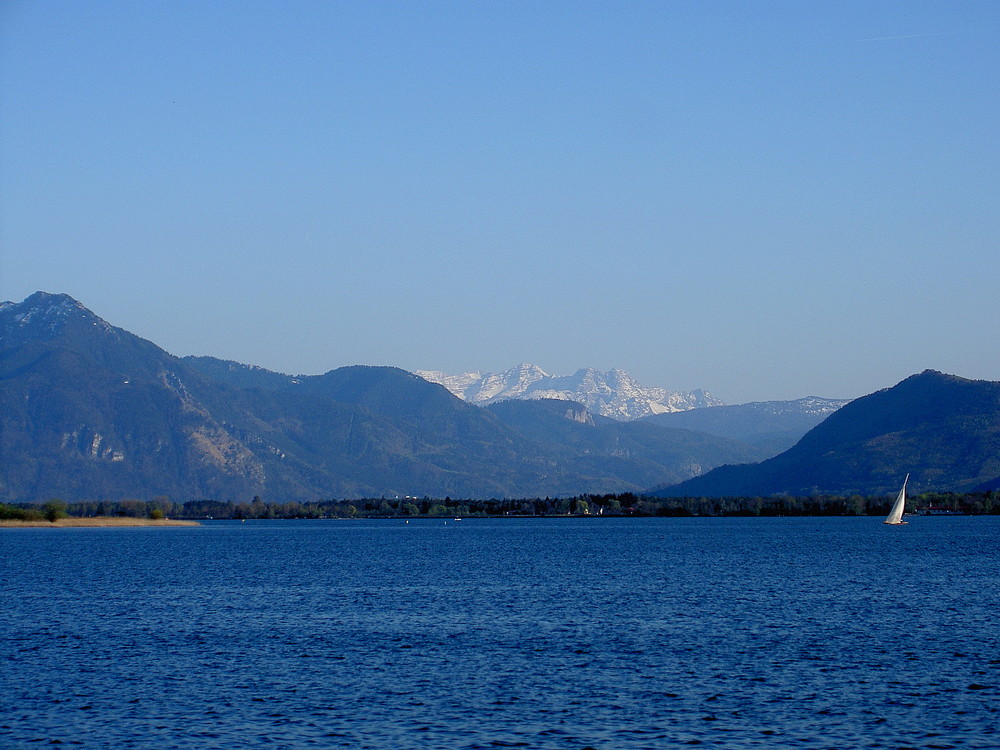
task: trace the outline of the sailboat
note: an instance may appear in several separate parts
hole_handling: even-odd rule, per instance
[[[902,487],[888,515],[882,523],[896,525],[906,524],[907,522],[902,520],[906,499],[906,485],[908,480],[909,474],[907,474]]]

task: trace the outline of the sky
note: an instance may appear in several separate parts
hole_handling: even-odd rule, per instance
[[[1,0],[0,5],[0,300],[20,301],[37,290],[69,294],[106,320],[179,355],[212,355],[291,374],[316,374],[354,363],[434,370],[499,372],[526,361],[559,376],[586,367],[624,369],[644,385],[680,390],[703,388],[727,403],[820,396],[853,399],[929,368],[976,379],[1000,380],[1000,3],[990,1],[738,2],[303,1],[101,2],[90,0]]]

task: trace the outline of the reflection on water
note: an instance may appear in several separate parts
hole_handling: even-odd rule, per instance
[[[175,748],[249,747],[456,748],[659,748],[687,743],[724,747],[994,747],[1000,745],[1000,637],[993,621],[1000,602],[996,577],[998,518],[921,518],[904,527],[887,528],[877,519],[633,519],[402,521],[215,522],[191,529],[0,530],[3,583],[0,746],[18,748],[58,742],[92,747]]]

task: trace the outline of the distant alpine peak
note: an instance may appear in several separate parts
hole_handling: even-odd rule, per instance
[[[523,363],[502,373],[467,372],[453,376],[439,371],[417,370],[416,374],[432,382],[440,384],[462,399],[481,406],[506,399],[559,399],[582,403],[594,413],[621,421],[629,421],[653,414],[681,411],[709,406],[723,406],[723,402],[700,389],[689,392],[670,391],[663,388],[641,386],[625,371],[618,368],[605,372],[592,368],[579,369],[574,375],[560,376],[550,375],[539,367],[528,363]]]

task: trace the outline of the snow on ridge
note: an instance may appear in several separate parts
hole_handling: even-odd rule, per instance
[[[743,405],[761,411],[772,412],[776,414],[793,412],[803,414],[826,415],[836,411],[848,403],[851,399],[832,399],[812,396],[786,401],[774,401],[752,402]]]
[[[483,376],[480,372],[468,372],[457,375],[449,375],[440,371],[431,371],[419,370],[414,373],[428,381],[442,385],[455,395],[464,400],[473,401],[466,392],[469,388],[480,382]]]
[[[36,292],[20,303],[6,302],[0,304],[0,313],[9,314],[8,330],[23,329],[33,325],[40,329],[47,329],[50,334],[55,334],[69,320],[77,318],[108,331],[112,330],[112,326],[91,312],[81,303],[66,294],[53,294],[45,292]]]
[[[459,398],[481,406],[505,399],[554,399],[581,402],[594,413],[621,421],[629,421],[652,414],[680,411],[709,406],[722,406],[722,402],[704,391],[678,392],[662,388],[641,386],[626,371],[615,369],[605,372],[590,368],[581,369],[572,375],[556,376],[550,375],[536,365],[523,363],[502,373],[465,372],[459,375],[449,375],[439,371],[418,370],[415,374],[429,381],[443,385]]]
[[[802,413],[811,414],[828,414],[838,410],[843,406],[850,402],[850,399],[831,399],[813,396],[809,396],[797,400],[793,402],[799,406]]]

